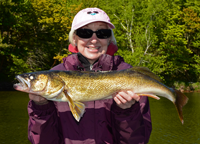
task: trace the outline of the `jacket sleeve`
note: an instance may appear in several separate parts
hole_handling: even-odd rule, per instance
[[[118,142],[121,144],[144,144],[148,143],[152,129],[151,118],[148,97],[144,96],[141,96],[139,102],[135,103],[131,108],[127,109],[122,109],[117,106],[115,102],[114,102],[112,107],[113,115],[113,128],[115,128],[116,143]],[[131,68],[132,66],[124,62],[124,61],[122,57],[120,57],[117,61],[116,59],[117,66],[117,70],[121,70]]]
[[[45,143],[52,144],[60,144],[64,143],[63,141],[62,130],[59,117],[57,113],[57,110],[54,102],[50,101],[49,102],[48,104],[44,105],[37,105],[32,101],[30,101],[28,105],[29,122],[28,125],[28,139],[34,144],[47,144]],[[59,64],[51,69],[52,70],[66,70],[63,64]]]
[[[61,129],[59,117],[58,117],[56,108],[53,102],[49,101],[49,103],[45,105],[37,105],[32,101],[30,101],[28,105],[29,122],[28,123],[28,138],[32,144],[60,144],[64,143],[61,141],[63,140],[62,135],[62,131]]]
[[[151,119],[149,109],[149,105],[148,98],[146,97],[141,97],[140,101],[135,103],[131,108],[127,109],[122,109],[117,106],[115,102],[113,104],[111,109],[113,113],[113,124],[115,139],[116,143],[123,144],[144,144],[148,143],[148,142],[152,128],[151,123]]]

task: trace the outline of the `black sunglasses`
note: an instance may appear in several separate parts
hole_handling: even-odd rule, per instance
[[[77,29],[76,31],[76,35],[80,37],[81,38],[91,38],[94,32],[95,33],[96,33],[97,38],[101,39],[105,39],[110,37],[111,35],[111,30],[109,29],[102,29],[95,31],[93,31],[89,29]]]

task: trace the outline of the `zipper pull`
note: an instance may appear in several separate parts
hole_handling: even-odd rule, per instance
[[[94,65],[90,64],[90,70],[92,70],[93,66]]]

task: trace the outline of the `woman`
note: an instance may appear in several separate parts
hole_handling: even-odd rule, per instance
[[[32,143],[49,144],[63,144],[61,143],[70,144],[114,144],[129,144],[147,143],[149,139],[152,127],[151,126],[151,121],[148,97],[140,97],[131,91],[121,91],[113,95],[113,99],[109,99],[96,101],[86,102],[86,111],[79,123],[74,119],[71,113],[67,102],[56,102],[48,101],[40,96],[29,94],[30,100],[28,107],[29,119],[29,126],[28,131],[29,139]],[[56,70],[65,70],[88,71],[98,71],[119,70],[131,68],[131,65],[125,63],[122,57],[118,56],[112,56],[117,50],[115,37],[112,30],[114,27],[106,13],[102,10],[97,8],[87,8],[78,12],[73,21],[71,30],[69,36],[70,43],[69,50],[75,53],[63,59],[64,62],[51,69]]]

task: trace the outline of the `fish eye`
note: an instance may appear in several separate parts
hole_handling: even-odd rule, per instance
[[[29,77],[30,80],[33,80],[34,78],[33,74],[32,76],[31,74]]]

